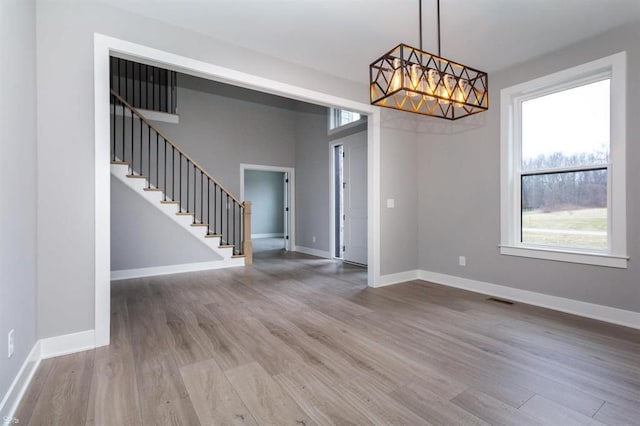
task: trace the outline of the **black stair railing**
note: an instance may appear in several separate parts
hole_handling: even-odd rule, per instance
[[[244,246],[250,247],[250,236],[245,233],[246,214],[250,214],[250,204],[242,202],[228,191],[192,159],[145,119],[143,115],[132,106],[115,91],[111,89],[111,161],[128,163],[130,176],[146,178],[146,191],[163,191],[162,202],[178,204],[179,214],[192,215],[192,226],[200,226],[207,227],[207,236],[220,236],[222,246],[232,246],[234,255],[250,255]]]
[[[120,58],[110,57],[111,88],[128,103],[136,108],[173,114],[177,114],[177,72]]]

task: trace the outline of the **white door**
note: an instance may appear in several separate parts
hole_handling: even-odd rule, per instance
[[[344,261],[367,265],[367,147],[366,136],[352,140],[344,144],[344,181],[343,185],[344,191],[344,248],[343,257]]]

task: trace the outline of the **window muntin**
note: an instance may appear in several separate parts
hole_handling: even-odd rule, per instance
[[[339,128],[361,120],[363,117],[362,115],[356,112],[346,110],[337,108],[331,108],[330,111],[329,130],[335,130]]]

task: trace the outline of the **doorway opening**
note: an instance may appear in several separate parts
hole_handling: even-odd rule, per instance
[[[240,189],[240,196],[242,200],[248,200],[252,201],[251,234],[254,253],[259,252],[278,250],[290,251],[294,241],[295,217],[293,208],[295,204],[292,199],[294,192],[294,168],[247,164],[241,164]]]
[[[367,161],[367,132],[359,132],[335,140],[331,148],[332,152],[331,219],[332,224],[331,231],[332,242],[331,247],[332,257],[346,262],[364,266],[368,265],[368,216],[367,212],[368,206],[367,188],[368,184]]]
[[[334,202],[334,235],[335,243],[333,249],[333,257],[339,259],[343,259],[344,243],[344,184],[344,175],[343,171],[344,159],[344,149],[343,145],[335,145],[333,148],[333,174]]]

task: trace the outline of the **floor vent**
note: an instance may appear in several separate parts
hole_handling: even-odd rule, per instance
[[[486,300],[490,301],[500,303],[508,305],[513,305],[514,303],[514,302],[503,299],[492,297],[491,297]]]

